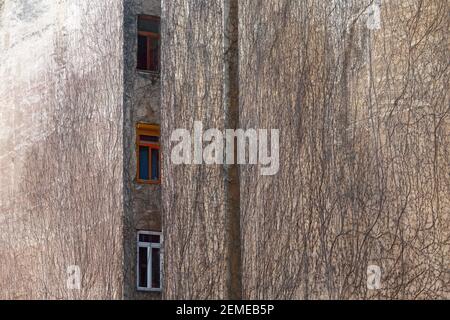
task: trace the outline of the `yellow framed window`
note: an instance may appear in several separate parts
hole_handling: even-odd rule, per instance
[[[160,128],[158,125],[154,125],[139,123],[136,128],[136,137],[137,167],[137,182],[143,184],[160,184],[161,180],[160,173]]]

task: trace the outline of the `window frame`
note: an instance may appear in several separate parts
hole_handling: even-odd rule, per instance
[[[141,36],[145,37],[147,41],[147,68],[149,68],[151,60],[151,40],[154,39],[158,40],[158,53],[159,57],[158,61],[157,70],[144,69],[138,68],[139,58],[139,49],[137,46],[136,52],[136,56],[137,60],[136,65],[136,70],[140,72],[159,74],[160,72],[160,54],[161,56],[160,49],[161,51],[160,45],[161,37],[160,33],[156,33],[147,31],[143,31],[139,30],[139,19],[157,21],[159,24],[159,28],[161,28],[160,21],[161,21],[160,17],[152,15],[139,14],[137,17],[137,22],[136,26],[137,30],[137,40]]]
[[[136,180],[138,184],[144,184],[161,185],[161,149],[160,142],[153,142],[149,141],[141,140],[141,136],[148,136],[157,137],[160,139],[160,125],[138,123],[136,127],[136,157],[137,163]],[[140,174],[140,146],[149,147],[149,180],[141,179]],[[152,164],[152,150],[158,150],[158,158],[159,163],[158,170],[158,180],[151,180]]]
[[[137,234],[136,264],[136,285],[138,291],[153,292],[162,292],[163,283],[162,268],[163,268],[162,249],[163,237],[162,232],[150,231],[138,230]],[[147,287],[141,287],[139,282],[139,261],[139,248],[147,248]],[[160,270],[159,274],[160,280],[160,288],[152,288],[152,249],[160,249]],[[156,235],[160,237],[160,243],[146,242],[139,242],[140,235]]]

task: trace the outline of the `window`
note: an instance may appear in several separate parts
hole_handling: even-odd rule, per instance
[[[137,153],[137,179],[138,183],[149,184],[160,184],[160,131],[159,126],[146,124],[137,124],[137,148],[136,146]]]
[[[138,231],[137,248],[137,286],[138,290],[147,291],[161,291],[161,251],[162,235],[160,232],[142,231]]]
[[[138,18],[138,35],[137,58],[137,69],[146,71],[159,72],[160,48],[160,21],[159,17],[152,16],[140,15]]]

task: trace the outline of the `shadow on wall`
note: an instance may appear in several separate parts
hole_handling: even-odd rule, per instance
[[[63,74],[50,69],[29,77],[35,82],[43,82],[42,86],[27,88],[27,96],[38,96],[34,105],[27,105],[27,111],[32,109],[32,115],[27,116],[13,125],[21,125],[34,130],[18,130],[16,141],[22,142],[20,148],[16,144],[14,177],[18,193],[12,199],[11,212],[6,223],[0,223],[0,261],[6,261],[0,268],[0,298],[57,299],[97,299],[101,298],[116,299],[122,297],[122,256],[121,215],[123,204],[120,195],[122,191],[122,111],[119,92],[122,85],[119,63],[114,56],[103,58],[101,65],[93,65],[88,69],[75,69],[70,64]],[[67,285],[67,271],[70,266],[78,266],[81,271],[81,290],[71,290]],[[70,55],[63,44],[56,42],[58,57],[63,60]],[[17,113],[25,109],[22,97],[14,91]],[[103,70],[102,77],[98,77],[98,70]]]
[[[8,238],[12,245],[21,241],[23,247],[15,248],[5,268],[14,279],[15,288],[7,283],[11,291],[2,293],[7,295],[22,294],[27,298],[40,299],[87,299],[107,297],[112,300],[121,297],[121,255],[122,249],[120,232],[122,203],[117,195],[121,193],[121,167],[120,163],[121,148],[118,142],[113,149],[107,140],[118,141],[120,133],[119,125],[112,126],[100,115],[96,116],[97,110],[101,104],[96,104],[94,93],[82,89],[83,84],[98,89],[98,83],[92,72],[81,76],[71,74],[66,88],[62,88],[65,93],[64,108],[52,99],[54,92],[50,92],[42,97],[47,107],[45,111],[48,116],[45,124],[41,126],[48,134],[28,148],[20,155],[22,166],[21,170],[14,173],[20,182],[18,186],[20,196],[15,201],[17,210],[11,226],[16,232],[9,234]],[[72,265],[79,266],[81,270],[81,291],[70,291],[67,286],[67,268]],[[26,261],[37,261],[33,266],[29,266]],[[88,105],[92,105],[93,109],[89,111]],[[111,255],[114,259],[107,259]],[[54,132],[51,128],[57,128]]]

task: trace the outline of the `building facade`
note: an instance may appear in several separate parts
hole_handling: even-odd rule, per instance
[[[448,78],[448,5],[445,1],[355,0],[311,1],[199,0],[0,0],[0,298],[15,299],[382,299],[448,298],[450,213]],[[204,128],[229,129],[280,129],[280,170],[275,176],[260,176],[258,166],[176,165],[170,160],[171,133],[178,128],[192,130],[194,121],[202,121]]]
[[[162,139],[164,145],[170,144],[170,133],[177,128],[192,130],[193,120],[202,121],[204,128],[234,128],[234,124],[243,129],[279,129],[279,172],[272,176],[261,176],[261,165],[239,165],[237,179],[238,198],[234,197],[235,189],[232,167],[210,166],[178,166],[163,158],[165,178],[162,182],[163,227],[165,239],[165,297],[199,299],[240,297],[248,299],[440,299],[448,297],[449,225],[448,135],[449,131],[448,57],[448,5],[441,1],[353,0],[318,1],[260,0],[218,1],[191,1],[175,0],[163,2],[163,28]]]
[[[160,96],[159,47],[160,1],[27,1],[0,1],[1,139],[1,245],[0,298],[40,298],[57,299],[72,298],[157,299],[161,298],[160,262],[161,231],[159,153]],[[78,275],[81,280],[80,291],[70,285]]]

